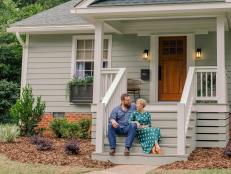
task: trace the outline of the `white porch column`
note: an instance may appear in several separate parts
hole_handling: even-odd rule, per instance
[[[95,26],[95,40],[94,63],[94,79],[93,84],[94,82],[93,89],[93,103],[97,105],[96,122],[96,153],[102,153],[103,151],[103,145],[104,133],[103,135],[104,129],[104,114],[103,109],[104,111],[104,106],[101,102],[100,104],[101,94],[101,75],[102,59],[103,37],[104,33],[103,29],[104,23],[103,21],[97,21],[96,25]]]
[[[103,37],[104,33],[103,28],[103,21],[97,21],[97,23],[95,25],[95,38],[94,43],[95,41],[94,59],[94,79],[93,96],[93,102],[94,104],[98,104],[100,100],[101,92],[100,94],[101,88],[101,71],[102,59]]]
[[[227,88],[226,77],[225,58],[225,17],[223,16],[218,16],[217,19],[217,79],[216,90],[216,94],[218,99],[218,103],[223,103],[223,104],[227,103]]]

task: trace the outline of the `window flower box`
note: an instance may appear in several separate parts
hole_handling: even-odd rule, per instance
[[[69,81],[68,85],[69,95],[69,100],[71,103],[78,104],[91,104],[93,99],[93,78],[92,76],[88,76],[83,79],[74,78],[70,81]]]

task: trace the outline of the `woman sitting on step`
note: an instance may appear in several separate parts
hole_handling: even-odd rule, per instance
[[[155,154],[160,154],[161,152],[158,142],[160,139],[160,128],[155,128],[151,127],[151,116],[149,112],[145,112],[144,109],[144,108],[146,105],[146,101],[143,99],[138,99],[136,102],[136,106],[137,110],[131,114],[131,116],[129,122],[132,123],[136,123],[137,125],[137,135],[140,143],[144,152],[148,154],[150,153]]]

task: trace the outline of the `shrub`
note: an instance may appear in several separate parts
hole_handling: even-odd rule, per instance
[[[65,130],[69,125],[68,121],[65,119],[55,119],[50,123],[50,127],[56,136],[59,138],[63,137],[63,134]]]
[[[11,82],[9,82],[5,80],[1,80],[0,83],[0,123],[8,123],[12,122],[12,121],[9,114],[9,109],[15,104],[17,99],[19,96],[19,88],[18,84]],[[0,64],[0,68],[1,70],[1,66]]]
[[[15,140],[15,137],[16,139],[19,135],[20,134],[19,127],[15,125],[7,124],[2,125],[4,124],[0,125],[0,141],[3,142],[11,142]]]
[[[52,142],[49,140],[41,137],[37,137],[37,139],[35,139],[34,143],[36,143],[36,146],[37,150],[42,151],[52,150]]]
[[[88,119],[84,119],[80,121],[77,124],[76,122],[70,123],[65,119],[55,119],[51,122],[50,127],[55,134],[58,138],[80,138],[84,139],[89,138],[89,131],[91,123],[92,122]]]
[[[66,154],[71,155],[75,154],[79,154],[80,150],[80,147],[78,141],[73,139],[74,140],[71,140],[65,144],[64,149]]]
[[[38,144],[38,143],[42,137],[41,137],[37,135],[33,135],[30,139],[31,144]]]
[[[91,120],[87,119],[83,119],[78,122],[79,128],[79,133],[78,137],[84,139],[89,138],[90,136],[90,130],[89,132],[91,124]]]
[[[39,121],[41,121],[41,118],[44,113],[46,105],[45,106],[45,102],[41,101],[41,96],[40,96],[35,99],[32,94],[32,89],[29,84],[22,90],[22,95],[20,99],[18,99],[15,105],[10,109],[10,113],[12,117],[16,120],[19,125],[22,135],[33,135],[35,132],[34,128],[36,127]]]
[[[78,138],[79,136],[79,125],[76,123],[68,123],[67,127],[62,127],[61,129],[61,133],[63,138]]]

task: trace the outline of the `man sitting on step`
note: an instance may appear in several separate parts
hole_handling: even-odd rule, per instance
[[[129,155],[129,151],[132,146],[133,141],[136,135],[136,132],[137,126],[135,123],[129,124],[129,118],[134,111],[136,111],[136,105],[131,103],[131,97],[127,94],[123,94],[121,97],[121,104],[113,109],[110,116],[109,120],[108,131],[108,135],[110,147],[110,150],[109,155],[113,156],[114,154],[115,156],[116,146],[116,134],[121,135],[126,135],[126,137],[124,155],[127,156]]]

